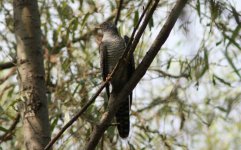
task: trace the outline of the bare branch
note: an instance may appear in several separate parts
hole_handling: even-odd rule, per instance
[[[123,0],[120,0],[118,10],[116,15],[115,22],[114,22],[116,26],[117,26],[119,18],[120,18],[122,6]]]
[[[9,78],[16,72],[16,68],[14,68],[10,69],[10,71],[6,74],[8,75],[6,75],[2,78],[0,78],[0,84],[2,84],[4,82]]]
[[[120,105],[126,96],[127,95],[131,92],[140,80],[144,75],[163,44],[164,44],[168,37],[179,15],[187,2],[187,0],[179,0],[171,12],[166,22],[161,30],[150,48],[140,64],[135,71],[132,77],[131,78],[118,95],[111,95],[109,104],[109,108],[107,112],[103,115],[101,120],[99,124],[95,127],[87,144],[85,148],[87,150],[93,150],[96,146],[115,115]]]
[[[0,143],[2,143],[3,142],[11,139],[15,129],[20,120],[20,113],[18,113],[14,121],[10,127],[6,133],[5,131],[5,135],[4,133],[0,138]]]
[[[45,148],[45,150],[47,150],[51,148],[51,147],[57,140],[65,131],[69,127],[84,113],[87,109],[95,100],[98,96],[109,81],[112,78],[106,78],[108,79],[104,82],[102,82],[102,83],[98,90],[97,91],[91,98],[82,108],[69,122],[65,125],[53,139],[49,142]]]
[[[8,69],[12,67],[16,66],[17,61],[16,60],[15,58],[12,62],[8,62],[0,64],[0,71],[6,69]]]
[[[151,69],[149,70],[154,71],[162,75],[159,75],[163,77],[177,78],[181,78],[182,77],[186,78],[190,77],[190,75],[186,73],[182,73],[179,75],[175,75],[171,74],[159,69]]]

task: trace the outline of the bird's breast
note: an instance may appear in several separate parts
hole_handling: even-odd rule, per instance
[[[123,42],[117,43],[112,42],[114,43],[107,45],[107,54],[108,68],[108,72],[111,72],[115,66],[118,62],[118,61],[124,52],[125,48],[125,44],[123,43],[124,44],[120,44]]]

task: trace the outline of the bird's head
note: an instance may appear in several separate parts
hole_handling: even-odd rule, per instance
[[[105,22],[103,23],[97,27],[102,30],[103,33],[108,32],[114,33],[118,33],[117,27],[112,23],[108,22]]]

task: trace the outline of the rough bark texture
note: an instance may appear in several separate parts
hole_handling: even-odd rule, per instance
[[[48,117],[47,100],[46,95],[45,78],[43,60],[43,53],[41,45],[40,15],[38,9],[37,0],[14,0],[13,4],[14,8],[14,18],[15,32],[17,44],[17,57],[18,77],[20,89],[21,98],[24,102],[24,106],[21,111],[23,112],[23,121],[24,137],[26,149],[33,150],[40,150],[44,149],[45,145],[50,141],[50,127]]]

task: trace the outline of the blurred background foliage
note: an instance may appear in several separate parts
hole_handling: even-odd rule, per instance
[[[110,150],[115,149],[144,149],[217,149],[224,150],[241,148],[241,60],[241,5],[239,0],[195,0],[189,2],[180,17],[167,41],[144,77],[135,89],[131,115],[131,130],[129,138],[125,140],[120,139],[114,126],[109,128],[98,145],[98,149]],[[42,46],[44,53],[47,91],[52,137],[56,134],[62,127],[86,102],[96,90],[101,81],[98,46],[102,35],[96,31],[95,26],[105,21],[113,21],[117,10],[119,1],[89,0],[38,0],[41,18],[42,40]],[[0,138],[1,144],[0,149],[23,149],[23,140],[20,120],[16,127],[7,138],[2,138],[16,120],[19,97],[16,66],[4,70],[1,66],[9,62],[16,62],[16,45],[13,26],[13,13],[12,0],[0,0],[0,115]],[[104,91],[78,121],[72,125],[56,144],[54,149],[80,149],[85,144],[94,126],[99,120],[105,109],[106,96]],[[140,62],[161,28],[171,9],[175,5],[175,0],[161,0],[159,5],[135,52],[136,66]],[[132,1],[124,1],[120,19],[118,23],[118,28],[122,36],[130,34],[146,4],[147,0],[134,0]]]

